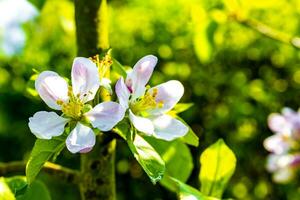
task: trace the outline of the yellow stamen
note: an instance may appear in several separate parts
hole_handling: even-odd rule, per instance
[[[72,91],[72,87],[69,87],[68,90],[69,101],[68,102],[64,102],[60,100],[57,101],[57,104],[60,105],[61,105],[62,111],[65,115],[71,118],[78,120],[80,119],[82,115],[82,111],[84,106],[84,103],[79,99],[79,95],[75,96]]]
[[[164,105],[163,101],[157,102],[156,99],[158,93],[158,89],[156,88],[154,88],[150,93],[149,89],[148,92],[147,90],[144,96],[138,99],[130,105],[130,109],[131,109],[133,113],[138,114],[145,114],[145,112],[152,109],[164,107],[162,106]]]
[[[98,54],[92,57],[89,58],[95,63],[98,68],[98,71],[99,75],[101,81],[103,79],[101,78],[107,77],[109,75],[109,71],[112,64],[113,63],[112,58],[110,54],[110,51],[108,51],[102,59],[100,59]]]

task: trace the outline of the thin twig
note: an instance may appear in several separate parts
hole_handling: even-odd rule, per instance
[[[236,14],[230,14],[229,17],[239,23],[247,27],[252,29],[261,34],[274,40],[287,44],[291,45],[296,48],[299,49],[300,47],[300,37],[290,35],[281,31],[275,29],[261,22],[254,19],[247,18],[243,18],[239,16]]]
[[[61,180],[69,183],[78,184],[80,180],[79,172],[75,170],[68,168],[64,167],[60,165],[49,162],[46,162],[42,170],[44,172]],[[22,161],[11,161],[13,162],[4,163],[0,163],[0,176],[5,176],[9,174],[16,173],[20,173],[24,174],[26,166],[26,162]]]

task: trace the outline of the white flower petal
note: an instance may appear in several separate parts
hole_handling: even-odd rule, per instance
[[[123,77],[121,77],[117,82],[115,88],[116,94],[118,98],[120,104],[126,109],[128,108],[128,103],[130,95],[130,93],[126,85],[125,85]]]
[[[137,62],[133,68],[132,72],[129,73],[126,80],[126,84],[130,89],[132,93],[132,98],[135,99],[143,95],[145,91],[145,87],[149,80],[153,72],[154,68],[157,63],[157,57],[156,57],[152,55],[149,55],[142,58]]]
[[[279,133],[283,134],[290,135],[292,131],[292,128],[291,123],[289,123],[286,119],[286,118],[281,115],[276,113],[272,113],[268,118],[268,125],[271,130],[277,133]]]
[[[93,63],[90,59],[81,57],[76,57],[78,58],[75,58],[73,63],[71,77],[72,75],[72,86],[74,95],[79,95],[81,99],[85,102],[89,101],[93,99],[100,85],[100,81],[97,67],[95,63]]]
[[[57,103],[58,100],[65,102],[69,99],[68,94],[68,85],[66,81],[56,73],[51,71],[45,71],[41,73],[40,73],[38,77],[35,82],[35,87],[40,96],[43,100],[49,107],[53,109],[60,110],[61,108]]]
[[[165,114],[157,117],[152,120],[154,127],[154,137],[165,140],[170,141],[177,138],[184,136],[188,131],[188,127],[185,125],[180,121],[170,116]]]
[[[44,139],[51,139],[52,137],[61,135],[64,131],[64,128],[66,124],[69,120],[62,117],[61,117],[54,112],[38,111],[40,112],[35,113],[34,116],[29,118],[29,122],[28,124],[31,131],[37,138]]]
[[[291,144],[290,143],[286,137],[280,134],[276,134],[269,137],[264,140],[264,145],[265,149],[276,154],[282,154],[286,152],[290,149]]]
[[[112,129],[117,123],[123,119],[125,114],[125,110],[120,104],[113,102],[104,102],[97,105],[91,110],[88,112],[84,114],[93,126],[94,128],[98,128],[102,131],[108,131]]]
[[[284,108],[282,111],[282,115],[289,124],[291,128],[291,131],[292,135],[290,135],[296,139],[300,139],[300,113],[293,110],[289,108]]]
[[[153,135],[154,133],[154,128],[153,123],[149,119],[142,117],[134,115],[130,109],[129,112],[129,116],[130,120],[133,124],[136,129],[141,132],[147,135]]]
[[[297,155],[289,154],[280,154],[282,155],[270,154],[267,159],[267,163],[266,167],[268,171],[273,172],[281,169],[288,168],[292,166],[294,161],[295,160]]]
[[[154,92],[152,91],[156,88],[158,91],[156,92],[158,92],[155,100],[159,103],[161,103],[164,105],[160,108],[157,108],[150,111],[149,112],[154,115],[160,115],[165,113],[169,111],[173,108],[183,95],[184,91],[184,87],[183,86],[180,82],[175,80],[172,80],[156,86],[150,89],[149,92]]]
[[[76,153],[78,152],[85,153],[91,150],[94,145],[95,145],[96,139],[95,135],[92,129],[80,123],[77,123],[76,127],[73,129],[69,135],[66,140],[66,145],[68,149],[71,153]]]

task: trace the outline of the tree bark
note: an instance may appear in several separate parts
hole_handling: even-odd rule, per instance
[[[85,200],[115,200],[116,196],[115,189],[115,151],[116,143],[115,139],[108,138],[103,136],[97,137],[97,143],[91,152],[81,155],[81,164],[82,182],[80,185],[81,197]]]
[[[116,141],[110,137],[109,133],[97,137],[97,141],[95,146],[91,152],[81,155],[81,173],[82,183],[80,183],[80,189],[82,200],[116,200],[115,185],[115,155]],[[90,57],[103,52],[101,51],[108,49],[109,45],[108,41],[107,16],[106,0],[75,0],[75,16],[77,40],[77,55],[79,56]]]
[[[77,56],[89,57],[101,53],[101,51],[109,48],[108,33],[108,21],[106,0],[75,0],[75,21],[76,25],[77,47]]]

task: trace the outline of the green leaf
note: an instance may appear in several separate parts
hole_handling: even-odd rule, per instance
[[[26,166],[26,175],[28,183],[29,184],[31,184],[47,160],[48,161],[52,156],[56,157],[59,152],[65,147],[65,141],[66,137],[63,133],[63,135],[56,137],[55,137],[50,140],[37,139],[34,146],[29,159]]]
[[[177,116],[176,115],[176,119],[180,120],[180,121],[186,125],[189,129],[188,133],[183,137],[180,138],[180,141],[181,139],[184,143],[197,147],[199,144],[199,139],[195,132],[192,129],[183,119]]]
[[[218,24],[210,18],[205,9],[199,4],[200,5],[195,5],[192,10],[192,14],[193,28],[194,28],[193,33],[193,40],[194,48],[196,55],[201,62],[205,64],[211,61],[214,45],[214,35]]]
[[[7,183],[11,190],[14,194],[16,196],[21,195],[19,194],[24,194],[28,185],[26,179],[26,177],[24,176],[13,176],[15,177],[5,178],[6,183]]]
[[[112,58],[113,62],[112,67],[117,73],[125,78],[127,77],[127,73],[124,67],[125,66],[123,66],[114,58]]]
[[[236,158],[234,154],[228,146],[224,142],[221,138],[218,141],[206,149],[202,154],[200,158],[201,168],[199,177],[201,182],[201,192],[206,195],[221,198],[226,185],[233,174],[236,166]]]
[[[196,189],[174,178],[168,177],[169,181],[172,181],[177,184],[177,188],[179,189],[179,199],[182,200],[219,200],[219,199],[212,197],[210,197],[206,196]]]
[[[0,177],[0,199],[3,200],[15,200],[14,194],[12,192],[6,182],[4,178],[2,177]]]
[[[41,10],[46,2],[46,0],[29,0],[30,3],[34,5],[34,6],[40,10]]]
[[[25,193],[22,195],[17,196],[16,200],[51,200],[51,197],[49,192],[45,184],[40,181],[34,181],[27,189]]]
[[[195,104],[191,103],[177,103],[173,109],[171,111],[175,113],[176,114],[183,112],[187,110],[193,106]]]
[[[128,120],[128,118],[124,118],[123,120],[116,125],[114,129],[113,129],[115,133],[116,133],[120,136],[125,140],[127,140],[128,137],[129,139],[130,133],[130,124]]]
[[[155,138],[147,137],[146,139],[153,147],[163,159],[166,165],[166,170],[165,175],[163,178],[160,182],[161,184],[170,190],[175,192],[177,187],[175,186],[173,181],[169,181],[169,179],[165,177],[171,176],[179,180],[184,182],[187,181],[187,180],[191,173],[193,168],[193,163],[192,156],[189,149],[186,144],[179,140],[175,140],[170,142],[156,139]]]
[[[33,74],[30,78],[28,82],[27,81],[26,90],[27,94],[31,97],[36,97],[38,96],[38,92],[35,89],[35,81],[38,76],[38,74]]]
[[[129,147],[133,154],[136,159],[142,167],[149,177],[154,184],[158,181],[161,180],[164,174],[165,170],[165,164],[161,157],[160,156],[150,144],[140,136],[137,133],[133,142],[131,140],[127,140]]]

